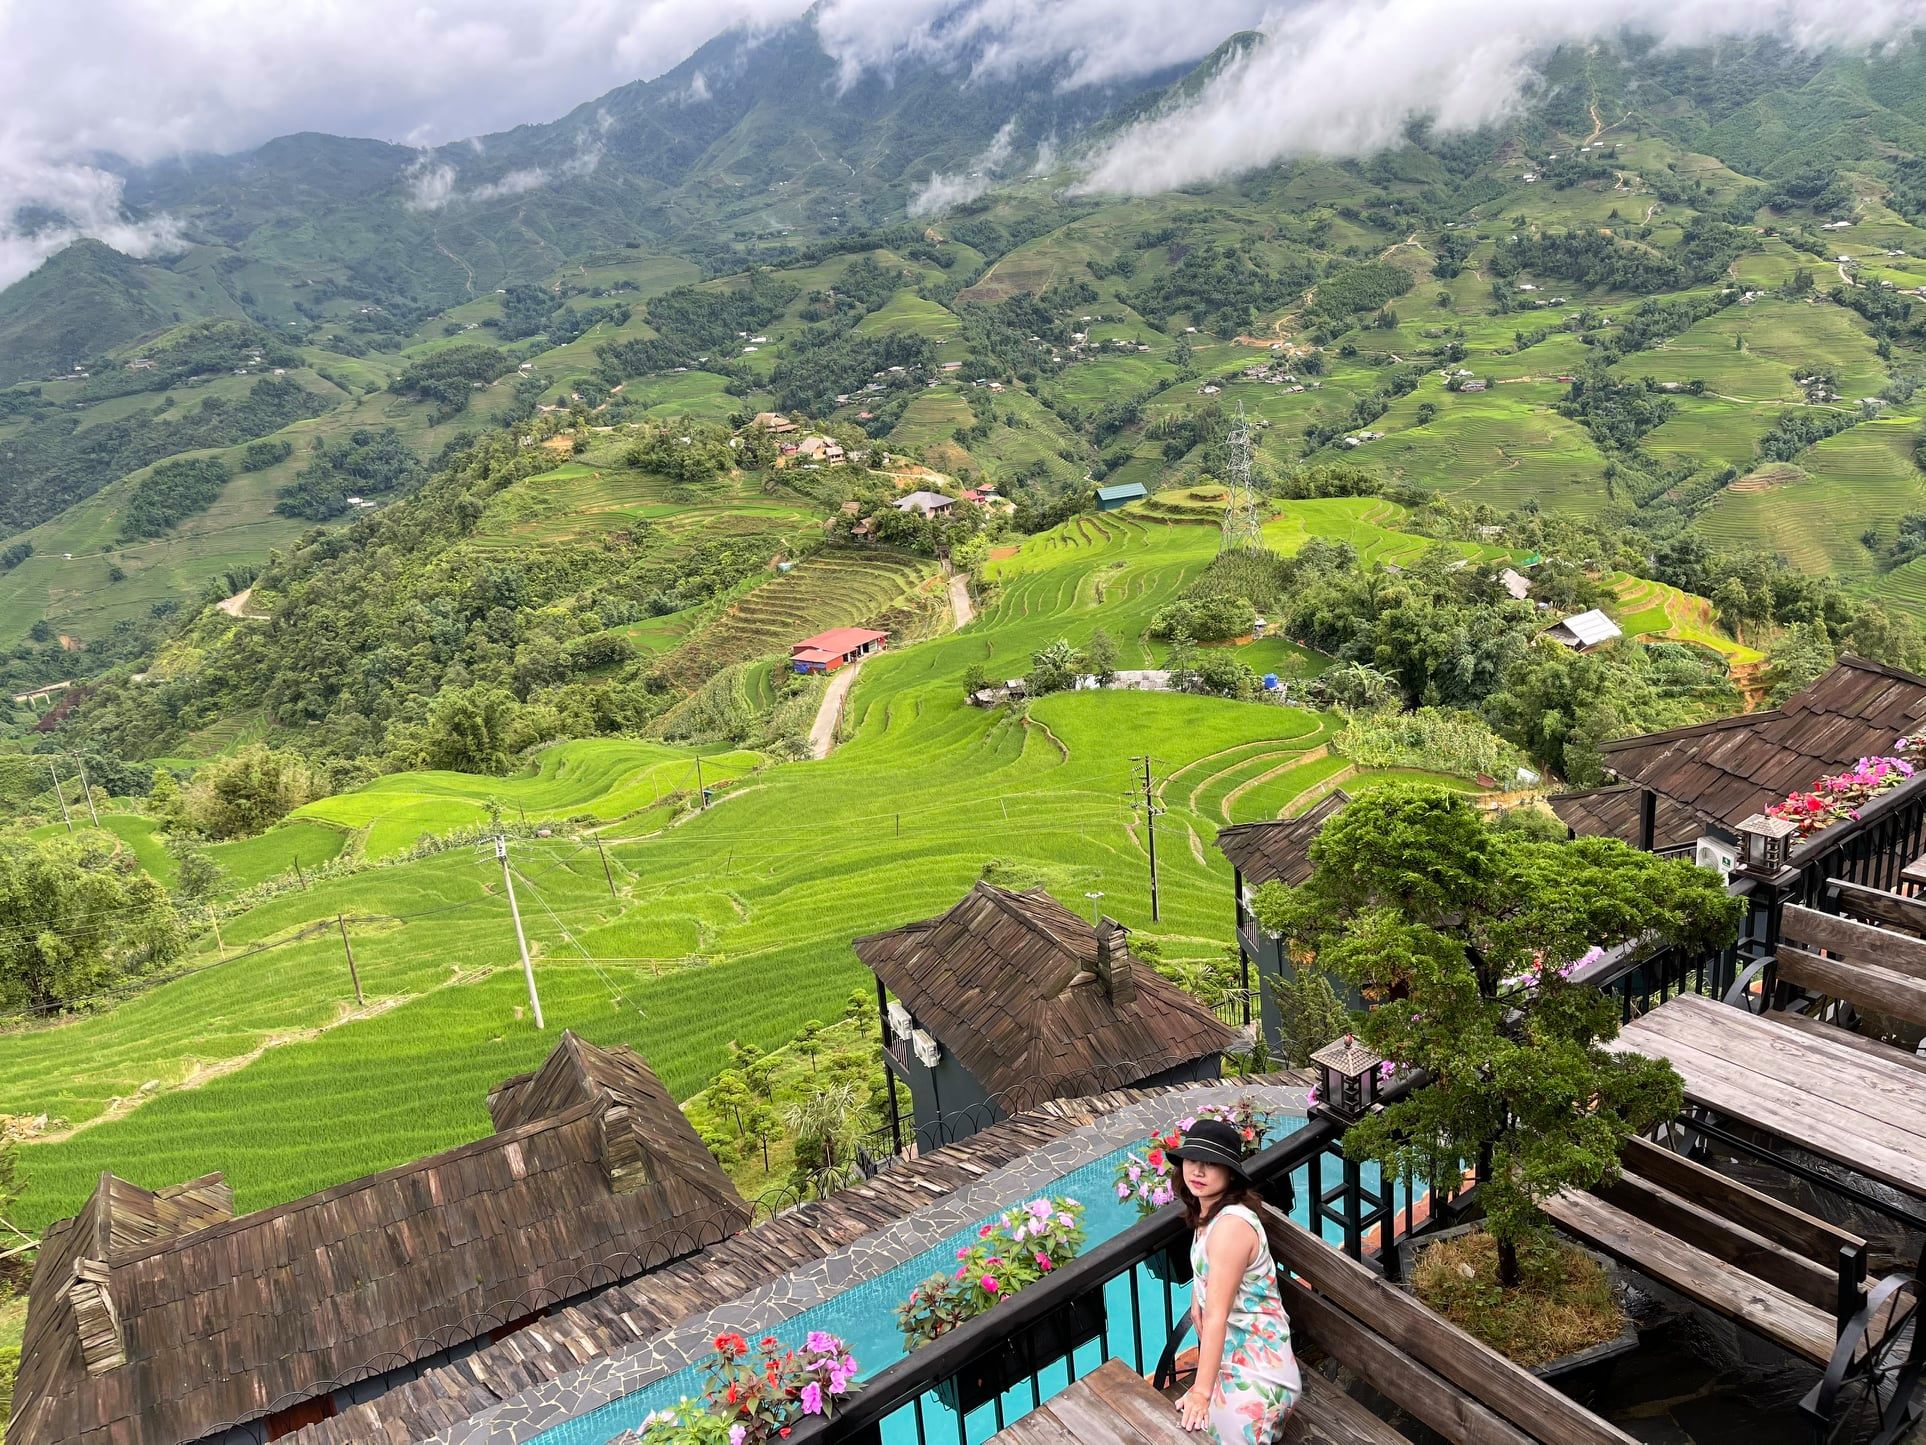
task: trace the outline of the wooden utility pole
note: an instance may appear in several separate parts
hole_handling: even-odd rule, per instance
[[[83,789],[83,795],[88,805],[91,820],[95,829],[100,826],[96,809],[91,796],[91,789],[85,773],[84,762],[77,754],[69,754],[75,759]]]
[[[70,834],[74,831],[71,817],[68,811],[54,764],[50,761],[48,765],[50,774],[66,827]]]
[[[701,760],[699,756],[694,759],[700,807],[706,811],[708,804],[708,798],[706,789],[703,784],[701,764]]]
[[[225,961],[224,941],[221,932],[217,913],[210,904],[208,910],[211,924],[217,940],[217,950],[221,960]]]
[[[1156,804],[1152,771],[1152,758],[1146,754],[1141,759],[1143,767],[1142,788],[1148,850],[1151,915],[1153,921],[1160,921],[1160,907],[1155,832],[1155,819],[1160,810]]]
[[[538,1030],[545,1030],[545,1025],[530,957],[520,916],[508,859],[507,839],[498,834],[495,841],[497,857],[502,866],[506,891],[516,932],[535,1024]]]
[[[294,867],[304,892],[308,891],[309,887],[299,861],[298,855],[294,855],[293,860]]]
[[[612,899],[617,897],[617,891],[613,881],[610,863],[601,839],[597,835],[594,841],[604,869],[605,876]]]
[[[342,915],[337,914],[337,922],[353,985],[358,1006],[363,1006],[365,1002],[349,938]]]

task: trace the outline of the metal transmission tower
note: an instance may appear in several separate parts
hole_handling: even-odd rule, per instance
[[[1250,429],[1241,403],[1227,440],[1229,497],[1222,525],[1221,552],[1263,548],[1262,518],[1252,480],[1252,445]]]

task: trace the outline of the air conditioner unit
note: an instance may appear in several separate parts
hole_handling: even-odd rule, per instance
[[[1730,877],[1737,867],[1737,846],[1708,835],[1700,837],[1696,842],[1694,860],[1698,866],[1720,872],[1724,877]]]
[[[913,1024],[909,1010],[899,1001],[889,1001],[887,1008],[889,1026],[892,1036],[898,1040],[907,1040],[911,1035]]]
[[[912,1033],[912,1047],[917,1059],[927,1067],[934,1068],[940,1061],[942,1056],[940,1044],[926,1031],[919,1029]]]

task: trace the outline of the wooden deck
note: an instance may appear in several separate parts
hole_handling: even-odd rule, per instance
[[[1626,1026],[1611,1047],[1669,1060],[1682,1076],[1687,1102],[1710,1108],[1920,1199],[1926,1199],[1926,1072],[1853,1046],[1833,1030],[1795,1027],[1775,1015],[1760,1016],[1695,995],[1677,996]]]

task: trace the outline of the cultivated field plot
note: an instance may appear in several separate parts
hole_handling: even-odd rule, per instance
[[[1708,600],[1660,582],[1616,572],[1608,582],[1617,600],[1610,611],[1627,636],[1661,638],[1696,644],[1721,654],[1730,666],[1750,666],[1764,661],[1764,653],[1731,637],[1718,623]]]
[[[1850,399],[1876,394],[1885,383],[1885,368],[1860,320],[1853,313],[1824,301],[1809,302],[1763,298],[1750,305],[1733,305],[1651,350],[1627,358],[1614,368],[1619,374],[1681,383],[1700,378],[1711,393],[1751,401],[1803,401],[1803,393],[1791,383],[1795,372],[1825,367],[1837,372],[1842,395]]]
[[[928,337],[933,340],[949,340],[961,331],[961,322],[953,312],[938,304],[907,291],[896,293],[884,306],[864,317],[857,327],[859,334],[881,334],[900,331]]]
[[[1721,491],[1696,525],[1708,538],[1724,546],[1757,548],[1782,556],[1797,569],[1845,578],[1869,578],[1874,559],[1860,539],[1868,527],[1889,536],[1901,515],[1926,509],[1926,476],[1911,462],[1911,444],[1919,422],[1911,418],[1889,417],[1856,426],[1800,453],[1796,467],[1766,469]],[[1785,481],[1755,490],[1747,484],[1760,478]]]
[[[1415,410],[1417,402],[1409,396],[1371,428],[1385,430],[1389,435],[1341,454],[1348,461],[1372,471],[1420,482],[1462,502],[1484,502],[1504,510],[1534,499],[1547,508],[1583,515],[1593,514],[1609,500],[1603,477],[1604,459],[1581,426],[1534,401],[1532,394],[1546,388],[1519,386],[1474,393],[1441,393],[1438,416],[1426,426],[1395,430],[1385,424]],[[1319,456],[1340,456],[1334,449]]]

